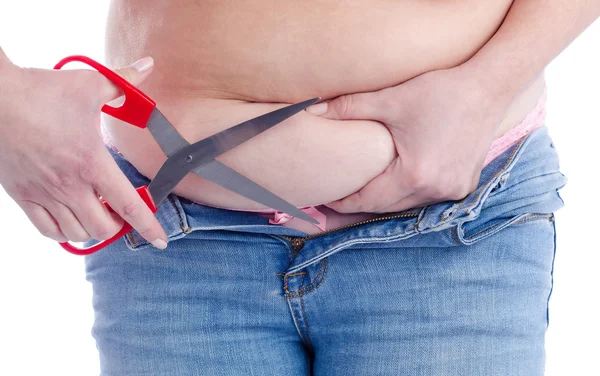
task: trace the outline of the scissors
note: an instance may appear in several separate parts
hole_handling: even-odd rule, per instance
[[[148,129],[167,157],[154,178],[147,186],[139,187],[135,190],[154,214],[161,203],[190,171],[225,188],[269,207],[315,224],[320,223],[302,211],[239,173],[216,160],[214,158],[283,121],[320,100],[316,98],[290,105],[236,125],[195,143],[191,144],[184,139],[175,128],[158,109],[155,102],[145,94],[113,71],[88,57],[79,55],[64,57],[53,69],[60,69],[69,62],[78,61],[86,64],[94,68],[119,87],[125,95],[125,102],[119,107],[113,107],[107,104],[102,107],[102,112],[137,127]],[[100,242],[87,248],[78,248],[67,242],[58,242],[64,249],[76,255],[89,255],[105,247],[129,232],[134,228],[126,221],[120,231],[111,238]],[[99,200],[111,212],[115,212],[100,195]]]

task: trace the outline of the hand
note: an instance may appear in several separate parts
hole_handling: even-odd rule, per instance
[[[125,220],[146,239],[163,250],[166,246],[167,237],[161,225],[115,162],[102,141],[100,130],[101,106],[122,95],[121,90],[97,71],[88,69],[62,70],[24,69],[11,64],[4,66],[0,88],[0,119],[0,182],[8,194],[15,200],[41,234],[60,242],[83,242],[91,239],[104,240],[110,238],[120,230]],[[151,58],[145,58],[128,67],[115,71],[134,85],[140,85],[149,75],[154,64]],[[111,214],[100,201],[99,195],[117,212]]]
[[[492,98],[464,67],[460,66],[456,68],[428,72],[399,85],[374,92],[345,95],[307,109],[311,113],[331,119],[343,120],[358,119],[379,121],[387,127],[394,141],[397,156],[385,171],[370,182],[359,191],[349,196],[325,205],[341,213],[368,212],[381,213],[394,212],[450,200],[460,200],[476,189],[487,153],[506,108],[494,102]]]

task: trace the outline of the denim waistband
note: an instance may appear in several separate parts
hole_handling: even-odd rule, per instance
[[[395,218],[376,221],[332,232],[320,238],[321,247],[334,249],[345,244],[390,242],[408,238],[418,234],[424,235],[449,230],[431,237],[421,236],[419,245],[446,246],[464,244],[474,240],[472,234],[489,235],[492,231],[482,231],[491,227],[498,229],[532,215],[543,213],[552,213],[564,205],[557,191],[566,184],[567,179],[560,171],[558,155],[545,124],[527,135],[488,164],[482,171],[477,189],[461,201],[447,201],[419,208],[410,209],[400,213]],[[172,193],[160,205],[155,215],[165,230],[170,241],[182,238],[195,231],[222,230],[294,237],[304,237],[309,235],[301,231],[269,223],[268,219],[255,213],[228,210],[201,205]],[[134,187],[150,184],[150,180],[139,172],[125,159],[107,146],[116,163]],[[133,250],[152,246],[133,229],[125,238],[126,245]],[[305,257],[311,258],[311,252],[303,251]]]

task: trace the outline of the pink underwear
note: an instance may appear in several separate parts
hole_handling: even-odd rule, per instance
[[[317,226],[282,212],[272,209],[255,210],[251,209],[235,209],[215,206],[200,202],[193,201],[201,205],[211,206],[223,209],[239,211],[254,212],[269,219],[269,224],[281,225],[299,230],[309,234],[313,234],[370,219],[378,217],[382,215],[377,213],[361,213],[341,214],[325,206],[324,204],[307,206],[299,208],[320,222]],[[546,112],[545,109],[547,94],[545,88],[543,94],[538,101],[534,109],[516,126],[512,128],[504,134],[493,141],[488,152],[484,163],[484,167],[501,154],[525,136],[545,123]],[[104,127],[101,127],[104,143],[116,152],[122,155],[110,139]]]

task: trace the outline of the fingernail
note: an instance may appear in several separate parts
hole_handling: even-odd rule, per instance
[[[328,108],[328,103],[326,102],[325,102],[313,105],[306,108],[306,111],[314,115],[318,116],[322,115],[326,113]]]
[[[157,248],[162,250],[166,249],[167,245],[167,243],[163,240],[159,238],[151,242],[152,245]]]
[[[152,67],[154,62],[152,57],[145,57],[141,59],[132,64],[132,67],[141,73],[146,71]]]

